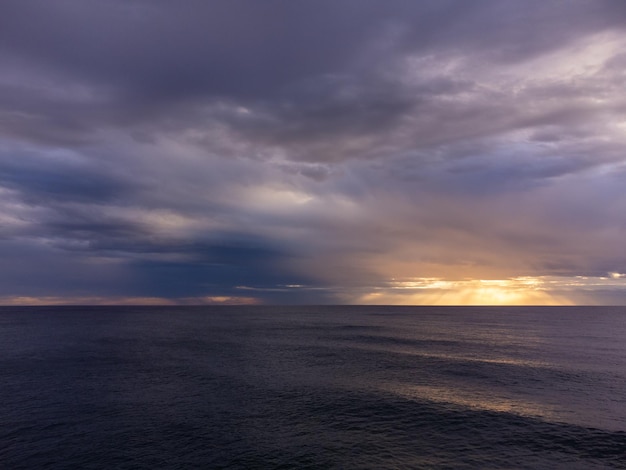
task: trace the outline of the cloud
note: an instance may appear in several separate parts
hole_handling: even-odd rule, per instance
[[[157,299],[254,299],[267,302],[352,302],[388,285],[392,278],[438,278],[448,282],[511,279],[528,276],[601,277],[626,271],[623,249],[626,122],[623,89],[626,9],[619,2],[582,0],[563,3],[500,1],[323,1],[307,3],[286,1],[130,2],[9,0],[0,7],[0,252],[4,254],[3,297],[8,298]],[[595,285],[598,296],[620,297]]]

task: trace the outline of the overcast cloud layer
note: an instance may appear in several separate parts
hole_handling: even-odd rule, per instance
[[[0,11],[0,303],[200,303],[209,302],[322,303],[626,303],[626,18],[626,3],[621,0],[524,1],[512,0],[329,0],[293,1],[3,0]]]

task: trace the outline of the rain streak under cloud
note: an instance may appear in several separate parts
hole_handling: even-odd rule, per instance
[[[361,0],[269,1],[223,0],[174,2],[153,0],[4,0],[0,9],[0,304],[91,303],[140,303],[626,304],[626,3],[621,0],[525,1],[509,0],[447,1]]]

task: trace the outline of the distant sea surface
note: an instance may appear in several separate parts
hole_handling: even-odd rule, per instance
[[[0,468],[13,469],[463,469],[583,469],[626,468],[626,308],[576,307],[254,307],[77,307],[0,308]]]

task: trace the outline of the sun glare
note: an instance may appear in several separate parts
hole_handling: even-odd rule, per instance
[[[434,278],[417,278],[400,281],[394,280],[390,282],[388,286],[379,288],[359,298],[358,303],[384,304],[391,305],[566,305],[572,303],[565,299],[555,297],[547,291],[541,278],[529,277],[518,277],[509,279],[495,280],[446,280]]]

